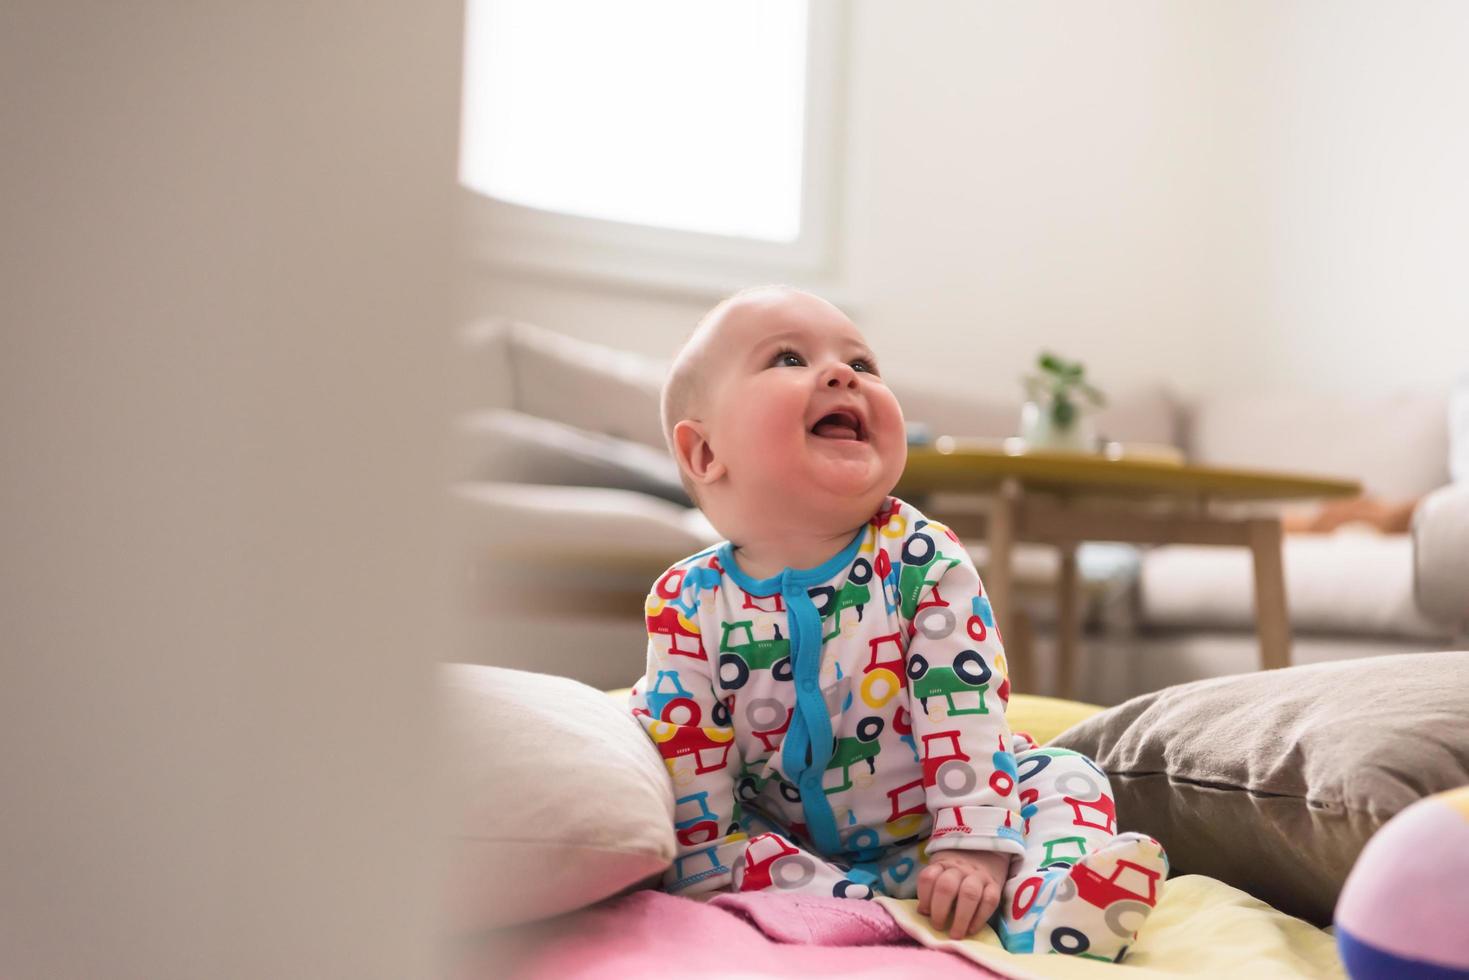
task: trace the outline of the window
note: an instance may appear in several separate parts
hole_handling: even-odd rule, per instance
[[[828,267],[834,175],[837,11],[834,0],[469,0],[460,180],[473,194],[468,204],[472,253],[501,267],[723,287],[751,278],[817,274]]]

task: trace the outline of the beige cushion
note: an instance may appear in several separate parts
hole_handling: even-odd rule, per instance
[[[640,354],[582,340],[519,322],[507,326],[514,387],[514,407],[520,411],[666,450],[660,419],[659,398],[669,364]]]
[[[1284,911],[1321,923],[1329,922],[1338,891],[1364,842],[1386,820],[1422,796],[1469,784],[1469,652],[1448,652],[1380,657],[1205,680],[1140,696],[1072,727],[1052,743],[1090,755],[1110,774],[1116,798],[1119,830],[1149,833],[1164,843],[1175,872],[1211,875],[1245,890]]]
[[[566,561],[568,569],[591,572],[606,568],[671,564],[722,540],[701,512],[638,492],[616,489],[485,482],[457,484],[452,490],[459,505],[455,515],[466,544],[487,555],[538,564]]]
[[[949,435],[958,436],[1000,438],[1013,435],[1016,430],[1019,416],[1019,404],[1005,400],[975,396],[921,381],[910,382],[901,378],[887,378],[887,383],[900,403],[906,423],[925,426],[931,436]]]
[[[1415,594],[1421,610],[1450,629],[1469,632],[1469,479],[1440,489],[1424,498],[1415,512],[1413,521]]]
[[[1448,635],[1444,626],[1425,617],[1414,600],[1414,551],[1411,537],[1346,528],[1329,535],[1286,535],[1283,551],[1288,607],[1292,627],[1305,631],[1442,640]],[[1247,549],[1179,545],[1154,548],[1144,553],[1141,566],[1141,618],[1145,625],[1180,628],[1255,628],[1253,561]]]
[[[442,667],[453,841],[449,864],[449,919],[456,933],[512,925],[580,908],[662,872],[675,855],[672,788],[663,763],[638,723],[602,692],[566,678],[485,666],[454,664]]]
[[[1394,500],[1411,500],[1448,482],[1447,393],[1371,397],[1290,392],[1265,395],[1239,394],[1215,396],[1199,402],[1191,409],[1187,446],[1191,458],[1201,462],[1341,476],[1360,479],[1368,493]]]
[[[461,457],[454,471],[464,479],[621,489],[649,494],[688,507],[692,505],[680,481],[678,467],[666,450],[515,411],[496,410],[467,413],[459,418],[455,442]]]
[[[1017,398],[1000,398],[953,391],[899,378],[888,381],[900,402],[906,422],[924,424],[933,436],[947,435],[973,437],[1004,438],[1017,434],[1021,407],[1017,388]],[[1177,445],[1179,440],[1180,409],[1173,397],[1162,387],[1144,386],[1117,393],[1096,413],[1097,434],[1108,440]]]
[[[514,408],[514,382],[510,358],[510,342],[511,324],[503,319],[489,318],[471,322],[459,330],[459,347],[453,359],[456,375],[454,382],[454,406],[462,410],[505,408]]]

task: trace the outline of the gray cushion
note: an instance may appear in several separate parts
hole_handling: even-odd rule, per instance
[[[1320,923],[1328,922],[1344,878],[1368,837],[1389,818],[1419,798],[1469,783],[1469,652],[1448,652],[1378,657],[1204,680],[1144,695],[1104,712],[1064,732],[1053,744],[1090,755],[1110,774],[1116,798],[1119,829],[1145,832],[1165,843],[1174,872],[1207,874],[1235,885],[1289,913]]]

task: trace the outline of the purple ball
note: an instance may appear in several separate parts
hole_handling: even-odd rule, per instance
[[[1469,786],[1420,800],[1393,817],[1368,841],[1346,880],[1335,911],[1336,936],[1343,961],[1352,980],[1422,978],[1469,978]]]

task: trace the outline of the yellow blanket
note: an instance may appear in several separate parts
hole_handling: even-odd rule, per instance
[[[1332,935],[1297,918],[1287,916],[1242,891],[1206,876],[1187,875],[1169,879],[1162,896],[1121,965],[1058,955],[1018,955],[1005,952],[991,927],[971,939],[956,941],[936,931],[916,911],[916,901],[880,897],[875,899],[891,911],[901,927],[925,946],[954,951],[1006,976],[1017,978],[1069,978],[1168,977],[1332,978],[1345,976]]]

